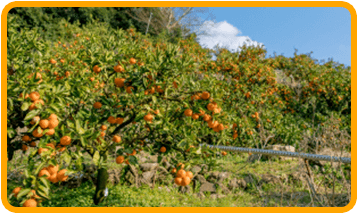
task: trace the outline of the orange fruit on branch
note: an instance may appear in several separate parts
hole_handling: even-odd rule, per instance
[[[204,100],[206,100],[210,98],[210,93],[205,91],[205,93],[204,91],[201,95],[201,98]]]
[[[182,180],[182,178],[180,177],[176,177],[174,180],[175,184],[179,185],[180,186],[181,186]]]
[[[22,138],[22,140],[26,142],[31,141],[31,139],[28,135],[24,135]]]
[[[184,115],[189,116],[187,117],[192,116],[193,111],[191,109],[187,109],[184,111]]]
[[[116,143],[120,143],[121,141],[121,137],[116,135],[114,137],[113,135],[112,141],[114,141]]]
[[[191,180],[189,177],[185,176],[186,177],[183,177],[181,182],[181,186],[186,186],[190,184]]]
[[[116,159],[116,163],[118,164],[122,164],[124,161],[125,160],[123,156],[118,156]]]
[[[148,114],[144,116],[144,120],[148,122],[151,122],[153,119],[153,115],[149,113]]]
[[[42,129],[44,129],[48,128],[49,124],[49,121],[46,119],[42,119],[44,120],[40,120],[39,124]]]
[[[49,120],[49,124],[48,127],[49,129],[53,129],[57,127],[59,125],[59,121],[57,119],[55,120],[54,118],[53,120]]]
[[[101,71],[101,67],[100,69],[98,65],[95,65],[93,68],[93,72],[98,73]]]
[[[161,151],[162,153],[166,152],[166,149],[163,145],[160,149],[160,153]]]
[[[95,109],[100,109],[102,106],[103,105],[99,102],[95,102],[94,105],[93,105]]]
[[[106,120],[111,124],[115,124],[116,122],[116,118],[112,117],[114,116],[108,116],[110,117]]]
[[[60,140],[60,143],[62,146],[66,146],[71,144],[71,137],[67,136],[63,136]]]
[[[16,198],[18,196],[16,195],[20,192],[21,188],[22,187],[17,187],[13,189],[12,193],[13,193]]]
[[[34,102],[35,101],[39,99],[40,99],[40,94],[37,92],[32,92],[29,94],[29,98],[32,99],[30,100]]]
[[[57,174],[57,180],[62,182],[67,180],[68,176],[65,175],[65,174],[67,171],[67,169],[64,169],[60,170]]]
[[[23,205],[23,207],[37,207],[37,201],[34,199],[29,199],[25,201]]]
[[[178,173],[177,171],[176,177],[184,178],[186,175],[186,174],[185,170],[181,169],[179,171],[178,169]]]
[[[132,63],[132,65],[135,64],[136,64],[136,59],[132,58],[131,57],[129,61],[131,65]]]
[[[47,168],[43,168],[43,170],[42,168],[38,174],[38,177],[43,177],[44,175],[46,179],[47,178],[50,177],[50,173],[48,172]]]

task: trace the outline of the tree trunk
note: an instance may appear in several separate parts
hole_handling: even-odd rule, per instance
[[[106,168],[99,168],[98,171],[96,189],[95,194],[93,198],[95,206],[102,202],[105,198],[104,192],[105,192],[106,187],[108,179],[109,176]],[[107,155],[106,154],[104,159],[107,159]]]

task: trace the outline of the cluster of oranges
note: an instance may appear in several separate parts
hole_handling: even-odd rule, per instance
[[[186,109],[184,112],[184,115],[188,117],[193,117],[191,118],[195,120],[199,119],[200,116],[202,116],[204,121],[208,123],[208,126],[214,130],[215,132],[219,132],[225,130],[223,129],[228,128],[228,126],[225,126],[217,121],[213,121],[211,116],[210,115],[205,113],[205,111],[199,109],[200,113],[192,113],[194,112],[190,109]],[[220,113],[222,109],[219,107],[218,106],[216,102],[211,101],[207,106],[207,108],[210,112],[211,110],[213,114]],[[210,99],[210,93],[208,92],[203,92],[202,94],[198,95],[193,95],[192,98],[193,100],[197,100],[202,99],[206,100]]]
[[[26,200],[23,205],[23,207],[37,207],[38,201],[41,197],[37,195],[35,190],[31,190],[30,193],[31,196],[30,199]],[[21,190],[21,187],[17,187],[13,189],[12,193],[13,193],[16,198],[18,194]]]
[[[49,166],[42,169],[40,171],[38,174],[38,177],[42,177],[45,176],[45,178],[49,180],[49,181],[53,183],[62,182],[66,181],[68,177],[69,176],[64,174],[67,172],[67,169],[63,169],[59,171],[59,165],[53,166],[54,165],[49,165]]]
[[[30,98],[32,102],[32,103],[29,107],[29,109],[30,111],[36,109],[37,109],[37,105],[39,104],[44,105],[44,102],[41,98],[40,100],[40,96],[39,92],[31,92],[30,94],[26,94],[25,97],[21,92],[19,96],[21,98],[28,99],[26,98]]]
[[[121,155],[119,156],[117,156],[116,161],[117,164],[122,164],[124,162],[128,165],[130,164],[127,158],[126,160],[125,157]],[[128,156],[133,156],[137,154],[137,151],[135,150],[133,150],[132,153],[129,154],[127,153],[124,154]]]
[[[193,177],[193,173],[189,171],[185,171],[184,168],[184,164],[179,163],[177,166],[178,168],[180,165],[181,169],[177,170],[179,171],[177,173],[175,168],[171,171],[174,173],[176,172],[176,177],[174,180],[175,184],[177,184],[179,186],[185,186],[189,185]]]
[[[32,133],[32,136],[36,138],[42,138],[44,134],[50,136],[54,135],[55,133],[55,128],[58,126],[59,122],[57,117],[55,114],[51,114],[47,119],[42,119],[38,116],[33,117],[30,123],[32,125],[36,124],[37,122],[39,125],[39,127],[35,128]],[[36,147],[36,142],[32,141],[31,137],[27,135],[24,135],[21,140],[29,144],[30,147]],[[22,146],[22,150],[25,151],[29,148],[26,146],[28,145],[24,144]]]

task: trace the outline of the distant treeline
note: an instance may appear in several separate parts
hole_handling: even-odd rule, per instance
[[[45,30],[49,28],[49,25],[52,25],[62,19],[65,19],[71,23],[79,22],[82,26],[94,20],[107,23],[113,28],[116,29],[120,28],[125,30],[132,27],[136,28],[137,31],[145,34],[147,26],[145,22],[140,22],[132,18],[128,13],[135,15],[135,11],[139,8],[129,7],[18,7],[10,10],[9,14],[15,14],[21,18],[20,28],[28,27],[29,28],[37,27],[42,28]],[[180,28],[174,30],[172,37],[181,37]],[[158,36],[158,35],[149,29],[148,33],[154,36]],[[155,8],[141,8],[143,9],[155,12]]]

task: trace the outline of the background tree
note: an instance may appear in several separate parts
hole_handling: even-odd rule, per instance
[[[209,10],[204,8],[184,7],[160,7],[158,8],[137,8],[133,11],[134,13],[127,11],[128,15],[133,19],[144,23],[149,24],[149,33],[153,35],[158,35],[164,30],[170,35],[174,37],[179,36],[178,33],[179,31],[182,37],[186,37],[193,33],[198,34],[200,26],[208,19],[215,17],[207,11]],[[203,20],[198,14],[204,14],[208,12],[208,18]],[[150,19],[151,12],[153,17]]]

